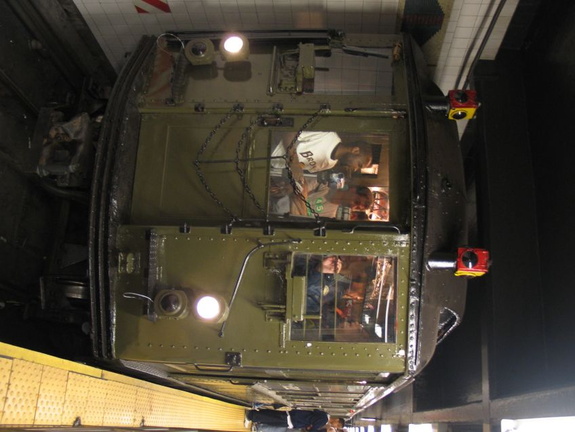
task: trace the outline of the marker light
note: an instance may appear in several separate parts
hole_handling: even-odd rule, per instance
[[[155,296],[154,303],[154,308],[158,318],[175,319],[180,319],[185,318],[188,314],[188,299],[186,294],[184,291],[175,289],[163,289]]]
[[[220,43],[220,51],[222,55],[226,61],[242,61],[247,59],[249,54],[249,43],[247,39],[243,35],[236,33],[228,34],[223,37]]]
[[[214,45],[211,40],[206,38],[196,39],[191,40],[185,45],[184,54],[188,60],[192,65],[210,65],[214,59],[215,51]]]
[[[475,113],[479,106],[477,99],[477,94],[475,90],[450,90],[448,93],[449,109],[448,114],[448,118],[453,120],[470,119],[474,117]]]

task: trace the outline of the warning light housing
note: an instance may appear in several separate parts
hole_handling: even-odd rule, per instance
[[[475,277],[484,275],[488,272],[490,264],[490,256],[488,250],[476,248],[468,248],[463,247],[458,248],[455,275],[458,276],[464,276]]]
[[[448,93],[449,109],[448,114],[448,118],[454,120],[470,119],[474,117],[476,111],[479,105],[477,101],[477,92],[474,90],[450,90]]]

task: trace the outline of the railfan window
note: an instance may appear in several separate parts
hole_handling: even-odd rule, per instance
[[[270,149],[269,214],[281,218],[307,218],[317,216],[330,219],[368,221],[389,221],[390,186],[389,181],[389,150],[390,136],[386,134],[357,133],[312,130],[301,132],[296,141],[296,132],[272,132]]]
[[[396,258],[381,256],[340,255],[321,255],[297,253],[293,257],[292,278],[300,278],[305,284],[305,303],[303,320],[292,323],[291,340],[314,340],[346,342],[385,342],[394,343],[396,339],[395,328],[397,291],[395,281]]]

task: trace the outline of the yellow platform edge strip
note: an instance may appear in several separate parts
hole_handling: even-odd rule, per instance
[[[0,342],[0,426],[70,426],[79,419],[84,426],[127,427],[153,426],[158,427],[189,428],[235,432],[245,430],[243,424],[244,408],[231,404],[137,379]]]

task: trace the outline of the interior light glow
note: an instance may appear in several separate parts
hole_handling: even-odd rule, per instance
[[[224,45],[224,49],[227,51],[231,53],[238,53],[243,47],[244,43],[242,39],[238,36],[232,36],[225,40]]]
[[[432,424],[410,424],[409,427],[409,432],[432,432],[434,431],[433,426]]]
[[[196,306],[196,310],[199,317],[206,320],[212,320],[218,317],[221,313],[222,308],[219,301],[215,298],[211,296],[203,296],[197,301]]]
[[[523,419],[515,420],[505,419],[501,420],[501,432],[538,432],[542,431],[569,432],[575,430],[575,417],[551,417],[547,418]]]

